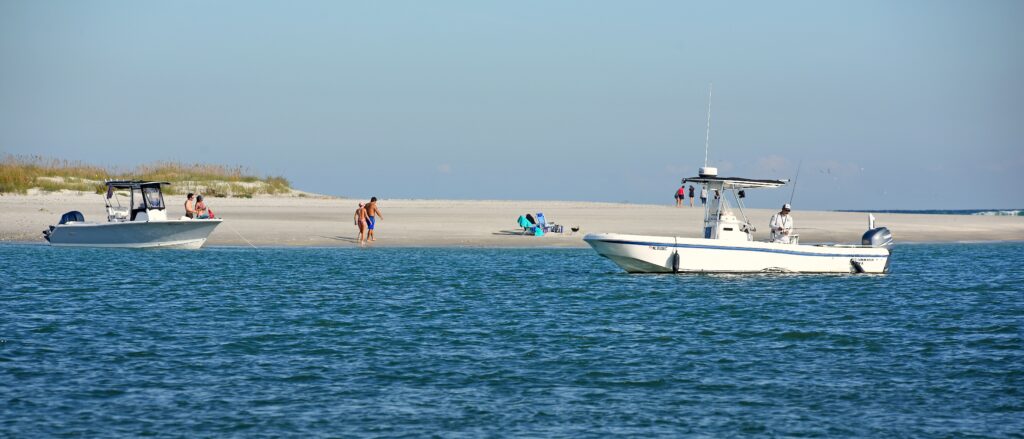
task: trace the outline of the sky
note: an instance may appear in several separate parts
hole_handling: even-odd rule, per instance
[[[298,189],[348,197],[573,200],[669,204],[681,178],[695,175],[703,164],[709,84],[713,83],[709,162],[727,176],[791,179],[800,171],[793,202],[795,209],[946,209],[1024,208],[1024,1],[688,2],[522,1],[322,1],[0,1],[0,154],[38,155],[124,168],[157,160],[241,165],[260,175],[285,175]],[[791,188],[750,192],[746,201],[753,207],[773,207],[790,199]]]

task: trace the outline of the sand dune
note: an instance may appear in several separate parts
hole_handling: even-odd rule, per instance
[[[584,247],[583,234],[591,232],[610,232],[697,237],[701,235],[702,209],[654,205],[557,201],[390,200],[379,201],[384,218],[378,222],[376,246],[555,247]],[[258,246],[354,246],[357,232],[352,222],[352,214],[360,200],[313,197],[277,196],[256,196],[252,198],[213,198],[208,200],[210,207],[226,221],[211,236],[207,245],[247,245],[246,239]],[[877,214],[878,224],[890,227],[898,243],[1024,240],[1024,218],[949,215]],[[0,196],[0,241],[43,242],[41,231],[58,220],[62,212],[80,210],[88,221],[105,221],[101,194],[65,193]],[[866,227],[866,213],[795,211],[795,221],[803,242],[857,242]],[[566,233],[537,237],[521,235],[514,221],[521,213],[543,211],[550,221],[565,225]],[[767,238],[767,223],[774,210],[748,209],[748,214],[758,229],[756,239]],[[184,196],[167,196],[172,218],[183,214]],[[578,234],[569,234],[569,226],[580,226]]]

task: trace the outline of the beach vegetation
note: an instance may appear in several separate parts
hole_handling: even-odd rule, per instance
[[[6,155],[0,162],[0,193],[12,193],[25,194],[31,189],[49,192],[65,190],[102,193],[106,190],[104,182],[108,180],[131,180],[164,181],[173,183],[163,189],[166,194],[174,195],[188,192],[203,193],[216,197],[240,197],[249,198],[257,194],[286,194],[292,191],[289,180],[281,176],[261,177],[243,166],[171,162],[166,161],[140,165],[129,169],[98,166],[81,162],[49,158],[35,155],[31,156]]]

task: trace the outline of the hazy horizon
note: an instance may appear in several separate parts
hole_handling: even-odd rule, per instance
[[[812,2],[704,4],[668,2],[625,4],[610,2],[425,3],[245,2],[0,2],[0,153],[47,156],[121,168],[158,161],[201,162],[243,166],[263,175],[284,175],[299,189],[339,196],[403,198],[580,200],[669,204],[681,178],[694,176],[703,163],[708,84],[714,81],[709,162],[727,176],[791,179],[802,162],[794,204],[797,209],[982,209],[1023,207],[1024,111],[1023,3],[1010,1],[823,4]],[[774,207],[790,197],[790,188],[749,193],[751,207]]]

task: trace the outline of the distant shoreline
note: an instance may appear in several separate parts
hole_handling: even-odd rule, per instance
[[[584,248],[588,245],[582,239],[586,233],[611,232],[644,235],[702,237],[703,208],[596,202],[523,200],[429,200],[381,199],[380,206],[383,216],[378,223],[376,247],[445,248]],[[357,233],[352,217],[361,199],[293,195],[256,195],[251,198],[208,198],[210,206],[225,222],[212,233],[207,246],[247,246],[246,239],[259,247],[355,247]],[[992,242],[1024,241],[1024,221],[1014,216],[1000,216],[886,213],[873,211],[878,224],[891,228],[897,243]],[[25,195],[0,196],[0,242],[44,243],[41,231],[58,221],[63,212],[78,210],[91,222],[106,222],[102,196],[92,193],[56,192]],[[833,242],[858,243],[867,226],[867,214],[859,212],[805,211],[794,211],[796,227],[803,243]],[[566,233],[537,237],[524,235],[516,223],[517,216],[544,211],[548,220],[564,226]],[[776,209],[745,209],[756,229],[755,240],[767,240],[767,222]],[[171,218],[183,215],[184,195],[166,195]],[[578,234],[568,233],[573,226],[581,227]]]
[[[476,250],[574,250],[586,250],[590,248],[586,245],[574,246],[517,246],[483,245],[385,245],[375,246],[371,245],[363,247],[336,245],[316,245],[294,246],[268,244],[262,245],[254,242],[256,249],[245,243],[232,243],[230,244],[207,244],[202,248],[217,249],[281,250],[329,249],[351,248],[355,250],[371,250],[375,248],[394,250],[395,249],[453,249]],[[896,246],[937,245],[986,245],[1013,244],[1024,243],[1024,239],[1017,240],[965,241],[921,241],[897,242]],[[15,246],[49,246],[45,241],[14,241],[0,240],[0,246],[10,245]],[[140,251],[148,251],[153,249],[136,249]]]

